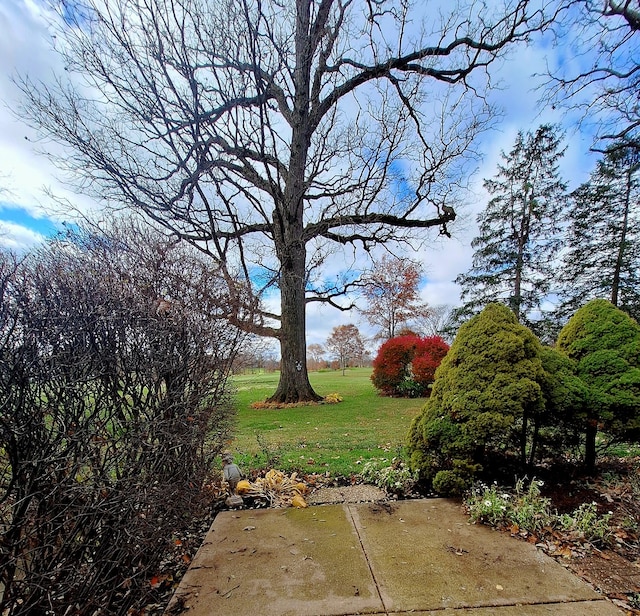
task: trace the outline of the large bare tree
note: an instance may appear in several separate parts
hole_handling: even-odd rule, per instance
[[[80,188],[116,207],[135,207],[224,266],[235,299],[232,321],[256,333],[280,339],[282,361],[280,381],[272,401],[310,400],[318,397],[309,384],[305,358],[305,307],[308,302],[339,303],[344,289],[341,276],[324,279],[321,268],[334,249],[353,248],[352,259],[381,243],[405,240],[432,226],[444,234],[454,217],[455,188],[464,176],[464,163],[477,135],[493,117],[484,95],[489,84],[488,66],[510,46],[549,24],[539,1],[509,0],[497,8],[472,0],[413,9],[408,0],[83,0],[64,5],[55,47],[64,55],[66,72],[54,85],[21,80],[26,102],[21,113],[45,136],[67,145],[67,155],[61,162],[79,181]],[[282,309],[277,313],[262,308],[277,291]]]
[[[640,50],[640,5],[635,0],[559,0],[563,17],[557,31],[562,42],[566,44],[572,58],[572,62],[563,62],[553,73],[547,85],[546,95],[554,102],[582,113],[584,121],[595,126],[597,142],[595,149],[606,151],[611,149],[613,143],[623,148],[630,147],[640,151],[640,108],[638,104],[638,91],[640,87],[640,66],[637,61]]]

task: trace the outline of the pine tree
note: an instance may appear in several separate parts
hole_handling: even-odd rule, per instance
[[[559,233],[566,196],[566,186],[560,177],[558,163],[564,153],[561,143],[563,136],[556,125],[542,125],[533,133],[519,132],[513,148],[508,154],[502,153],[503,164],[498,166],[498,172],[494,178],[484,182],[484,187],[492,197],[486,208],[478,217],[480,235],[473,240],[474,255],[471,270],[457,277],[456,282],[461,285],[463,305],[458,311],[458,318],[473,315],[490,302],[503,302],[511,308],[519,321],[535,329],[536,322],[540,325],[541,305],[552,289],[553,266],[560,244]]]
[[[589,179],[571,194],[568,215],[568,229],[567,250],[563,258],[562,277],[562,301],[558,310],[559,318],[564,321],[589,299],[605,298],[638,320],[640,319],[640,182],[638,176],[640,165],[640,153],[619,145],[606,152]]]

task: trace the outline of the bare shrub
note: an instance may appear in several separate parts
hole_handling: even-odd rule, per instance
[[[0,259],[0,526],[2,531],[0,581],[5,588],[0,607],[1,614],[66,614],[123,613],[150,600],[149,574],[154,572],[177,524],[194,513],[203,480],[231,432],[233,419],[226,379],[239,341],[237,332],[224,322],[224,298],[216,295],[216,273],[175,242],[129,223],[114,227],[112,235],[100,235],[84,229],[57,240],[20,261],[4,253]]]

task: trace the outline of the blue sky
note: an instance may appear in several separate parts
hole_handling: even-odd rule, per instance
[[[59,174],[47,157],[37,153],[40,149],[54,156],[65,156],[57,144],[38,142],[35,135],[10,112],[19,109],[20,96],[10,79],[11,74],[28,74],[33,78],[47,80],[59,66],[60,60],[50,49],[56,42],[46,22],[46,11],[38,0],[0,0],[0,100],[0,244],[17,249],[27,249],[57,229],[65,217],[54,213],[57,209],[50,193],[82,210],[94,209],[97,205],[82,196],[69,193],[58,179]],[[548,39],[535,39],[531,45],[514,50],[508,59],[494,67],[493,83],[501,82],[501,89],[492,90],[491,97],[504,111],[494,130],[485,134],[479,144],[482,157],[472,181],[469,201],[457,207],[458,219],[450,228],[452,239],[436,238],[412,257],[423,262],[425,270],[424,300],[432,304],[456,304],[459,300],[459,290],[453,282],[456,276],[470,268],[472,252],[470,244],[476,232],[475,217],[487,200],[481,180],[495,175],[501,151],[511,149],[518,130],[534,130],[542,122],[561,123],[567,132],[567,152],[561,166],[564,178],[572,189],[587,178],[596,158],[589,151],[591,136],[577,126],[575,119],[539,102],[539,91],[535,89],[542,81],[533,74],[544,72],[546,66],[575,61],[566,49],[553,46]],[[347,314],[314,305],[308,316],[308,343],[324,343],[334,326],[350,323],[365,327],[356,314]],[[345,263],[342,257],[337,263]]]
[[[23,208],[15,204],[5,201],[0,201],[0,220],[8,225],[20,226],[30,230],[35,233],[46,237],[56,233],[59,228],[59,223],[45,216],[36,218]]]

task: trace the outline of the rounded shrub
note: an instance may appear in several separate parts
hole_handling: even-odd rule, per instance
[[[556,348],[575,363],[577,376],[583,381],[586,393],[579,418],[586,438],[585,463],[590,469],[595,465],[597,432],[602,429],[612,440],[638,440],[640,436],[640,327],[634,319],[607,300],[597,299],[589,302],[574,314],[559,334]]]
[[[420,473],[421,479],[442,494],[458,494],[471,484],[475,475],[492,459],[511,458],[518,466],[527,466],[535,452],[535,442],[545,407],[545,399],[542,386],[545,376],[541,359],[542,345],[530,330],[517,322],[513,313],[501,304],[489,304],[485,309],[462,326],[448,353],[436,371],[431,397],[412,423],[408,437],[408,446],[412,464]]]
[[[381,346],[373,363],[373,373],[371,378],[375,387],[384,395],[408,397],[418,397],[427,395],[429,386],[435,380],[435,371],[449,350],[448,344],[441,338],[437,336],[421,338],[412,334],[394,337],[387,341]]]
[[[542,350],[541,358],[544,371],[544,378],[541,384],[545,401],[545,409],[541,418],[536,443],[538,457],[554,460],[563,454],[577,452],[582,443],[580,414],[584,406],[588,393],[585,384],[576,374],[576,362],[554,348],[545,346]]]

